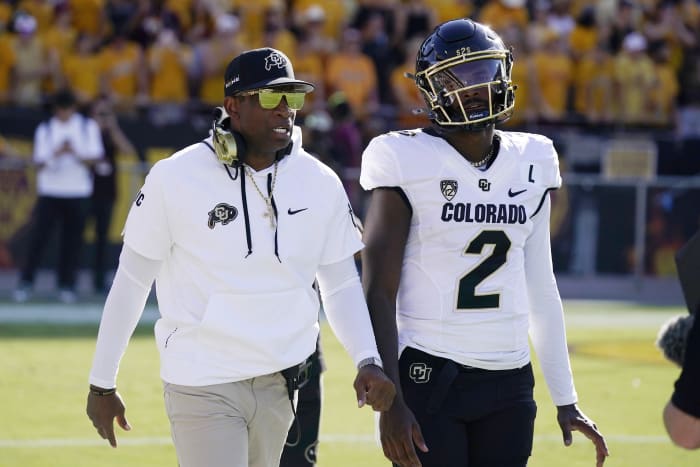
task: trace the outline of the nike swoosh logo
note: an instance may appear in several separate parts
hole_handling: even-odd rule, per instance
[[[288,214],[290,215],[294,215],[300,212],[307,210],[309,208],[304,208],[296,210],[292,210],[290,207],[288,210]]]
[[[509,189],[508,192],[508,196],[510,197],[514,197],[519,195],[528,190],[526,189],[525,189],[518,191],[512,191],[512,189]]]

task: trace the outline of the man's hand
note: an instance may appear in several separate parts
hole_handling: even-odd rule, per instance
[[[594,443],[596,450],[596,467],[602,467],[607,456],[609,456],[609,452],[604,438],[593,421],[584,415],[575,404],[557,407],[557,419],[562,431],[564,444],[568,446],[572,444],[572,436],[571,432],[574,430],[579,431]]]
[[[397,399],[388,411],[380,413],[380,434],[383,451],[386,458],[401,467],[420,467],[421,463],[417,457],[414,445],[424,452],[428,451],[419,425],[410,409],[401,400]]]
[[[132,430],[125,417],[125,406],[119,394],[116,392],[113,394],[102,396],[91,394],[88,395],[86,412],[101,437],[108,440],[111,446],[116,448],[117,444],[115,435],[113,423],[115,416],[120,427],[127,431]]]
[[[386,411],[391,407],[396,391],[395,386],[379,366],[369,364],[359,369],[353,385],[356,391],[358,403],[358,407],[362,407],[366,404],[370,405],[375,411]]]

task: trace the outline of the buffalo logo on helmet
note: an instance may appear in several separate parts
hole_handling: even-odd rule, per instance
[[[208,212],[208,226],[210,229],[214,229],[216,223],[221,223],[221,225],[226,225],[232,221],[237,217],[238,213],[237,208],[225,203],[218,203],[212,210]]]
[[[281,69],[284,69],[287,65],[287,61],[285,57],[279,53],[273,52],[265,58],[265,68],[268,72],[274,67]]]
[[[455,196],[457,192],[458,186],[458,182],[455,180],[443,180],[440,182],[440,186],[442,194],[447,200],[447,201],[451,201]]]

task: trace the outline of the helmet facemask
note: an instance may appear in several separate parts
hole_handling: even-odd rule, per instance
[[[514,102],[514,88],[511,79],[512,56],[509,50],[486,50],[476,52],[460,54],[432,65],[416,74],[416,81],[431,112],[431,119],[440,126],[473,130],[478,130],[492,124],[506,121],[513,112]]]

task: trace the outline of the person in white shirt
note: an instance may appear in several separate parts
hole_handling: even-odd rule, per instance
[[[35,130],[33,159],[37,169],[37,202],[34,210],[26,260],[21,270],[20,282],[14,293],[14,299],[19,302],[26,301],[31,295],[36,273],[48,239],[55,230],[59,232],[57,279],[60,300],[72,303],[76,298],[76,273],[81,254],[83,229],[93,189],[91,166],[103,156],[104,150],[99,127],[94,120],[77,112],[77,102],[71,90],[65,89],[57,92],[53,98],[53,117],[42,123]]]
[[[562,304],[553,272],[549,237],[550,191],[561,185],[556,152],[550,139],[539,135],[495,130],[495,124],[504,121],[514,109],[514,88],[511,78],[512,56],[498,35],[489,28],[465,18],[442,23],[425,39],[417,55],[415,81],[425,100],[432,125],[426,128],[386,133],[373,139],[363,153],[360,184],[372,193],[364,225],[363,284],[385,370],[396,386],[397,394],[391,409],[380,414],[379,425],[384,455],[400,466],[525,467],[531,453],[536,406],[533,397],[534,378],[530,361],[528,330],[542,367],[566,445],[572,444],[572,430],[579,430],[595,444],[597,465],[601,467],[608,453],[605,441],[593,422],[579,410],[567,350]]]
[[[277,466],[293,417],[295,389],[303,382],[309,356],[314,352],[319,331],[319,303],[313,284],[317,279],[328,322],[359,369],[354,383],[359,407],[367,404],[377,411],[389,409],[396,390],[383,371],[353,255],[363,247],[341,179],[302,148],[300,127],[294,126],[295,115],[314,85],[295,79],[290,60],[279,50],[264,48],[246,51],[232,60],[225,71],[224,104],[219,110],[210,137],[154,164],[128,215],[119,265],[104,307],[89,382],[87,413],[99,435],[116,447],[113,419],[124,429],[130,429],[116,385],[117,368],[155,279],[160,318],[154,328],[160,356],[165,403],[180,467]]]

